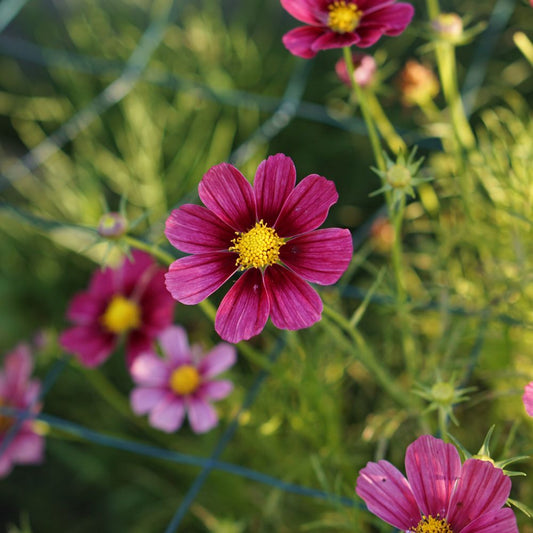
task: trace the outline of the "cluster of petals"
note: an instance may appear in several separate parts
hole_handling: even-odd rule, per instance
[[[365,502],[370,512],[400,530],[407,532],[480,533],[518,533],[516,519],[512,510],[504,506],[511,489],[511,479],[490,462],[477,459],[467,459],[463,465],[455,447],[429,435],[422,435],[408,447],[405,459],[407,479],[388,461],[370,462],[361,470],[357,481],[356,492]]]
[[[523,397],[522,397],[525,409],[527,413],[530,417],[533,417],[533,381],[525,385],[524,392]]]
[[[126,350],[128,365],[142,352],[150,349],[156,336],[172,322],[175,303],[165,288],[164,279],[165,270],[157,265],[147,253],[139,251],[133,251],[130,258],[125,257],[119,267],[99,269],[93,274],[88,289],[75,295],[70,303],[66,316],[75,325],[62,333],[60,337],[60,344],[67,351],[75,354],[84,366],[95,367],[104,362],[113,351],[122,337],[126,336]],[[134,325],[120,324],[121,316],[114,319],[119,321],[119,327],[111,328],[105,318],[112,305],[122,303],[126,308],[122,313],[133,310],[137,315]],[[122,309],[118,308],[114,311],[120,315]]]
[[[319,50],[346,47],[354,45],[361,48],[369,47],[378,41],[382,35],[396,36],[403,32],[411,20],[414,14],[414,9],[411,4],[392,0],[281,0],[282,7],[298,20],[306,24],[290,31],[284,35],[283,40],[284,45],[292,54],[306,58],[313,58]]]
[[[186,332],[180,326],[171,326],[161,333],[158,339],[163,358],[152,352],[143,353],[134,361],[130,369],[132,377],[137,386],[132,392],[130,399],[133,411],[139,415],[149,414],[149,421],[152,426],[166,432],[173,432],[180,428],[187,413],[192,430],[197,433],[203,433],[213,428],[218,422],[217,414],[210,402],[223,399],[229,395],[234,386],[229,380],[213,380],[214,377],[231,367],[236,362],[236,352],[234,346],[224,343],[218,344],[204,356],[198,346],[189,347]],[[173,384],[173,378],[181,374],[183,383],[177,386]]]
[[[10,353],[6,355],[3,368],[0,372],[0,406],[6,408],[24,410],[34,415],[40,410],[37,403],[40,390],[40,381],[31,379],[33,367],[33,361],[28,345],[20,344]],[[27,417],[21,422],[17,422],[14,416],[0,413],[0,448],[2,452],[0,456],[0,477],[6,476],[11,470],[14,464],[29,464],[42,462],[44,453],[44,438],[33,431],[33,421]]]
[[[353,79],[356,83],[363,88],[371,85],[374,80],[377,69],[377,65],[375,60],[371,55],[358,53],[352,53],[352,60],[354,67]],[[344,58],[340,58],[336,63],[335,68],[336,74],[343,83],[351,87],[352,83],[349,78],[348,69]]]
[[[234,166],[224,163],[214,166],[205,174],[199,185],[199,196],[206,207],[188,204],[173,211],[167,220],[165,233],[170,242],[181,251],[191,254],[174,262],[166,275],[166,285],[172,296],[180,302],[189,305],[196,304],[208,297],[239,271],[243,272],[224,297],[216,313],[215,328],[222,339],[232,342],[248,339],[262,331],[269,317],[277,328],[293,330],[309,327],[321,318],[322,302],[318,294],[307,282],[328,285],[335,283],[345,271],[351,261],[353,248],[350,231],[337,228],[317,229],[326,219],[329,209],[339,198],[334,183],[321,176],[314,174],[307,176],[296,186],[296,172],[292,159],[282,154],[277,154],[262,162],[257,170],[253,187]],[[244,268],[238,263],[240,255],[235,250],[235,236],[248,234],[257,227],[267,235],[276,235],[279,256],[268,265]]]

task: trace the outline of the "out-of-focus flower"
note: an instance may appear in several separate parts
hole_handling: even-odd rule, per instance
[[[518,533],[516,519],[511,508],[503,508],[511,490],[511,479],[490,462],[476,459],[467,459],[463,465],[455,447],[429,435],[422,435],[408,447],[405,459],[407,479],[388,461],[370,462],[361,470],[357,481],[356,492],[365,502],[370,512],[402,531],[418,533]]]
[[[0,372],[0,407],[27,410],[34,416],[41,408],[36,403],[40,390],[40,381],[30,379],[33,367],[32,357],[28,345],[20,344],[13,351],[6,355],[3,368]],[[44,454],[44,438],[33,431],[33,422],[30,417],[18,424],[15,435],[11,434],[13,425],[17,423],[15,418],[7,414],[0,413],[0,447],[3,451],[0,456],[0,477],[6,476],[15,464],[29,464],[42,462]],[[6,437],[9,441],[6,447],[5,441]]]
[[[133,363],[130,369],[131,375],[137,386],[131,393],[131,405],[136,414],[141,415],[149,413],[149,421],[152,426],[166,432],[174,432],[181,426],[187,413],[193,432],[200,433],[208,431],[218,423],[218,417],[210,402],[223,399],[229,395],[233,388],[231,381],[211,379],[231,367],[236,362],[236,351],[232,345],[221,343],[216,346],[203,357],[200,346],[189,347],[186,332],[178,325],[166,329],[158,338],[164,358],[149,352],[141,354]]]
[[[126,350],[128,365],[142,352],[150,350],[154,338],[171,323],[173,318],[174,302],[164,286],[164,269],[157,266],[148,254],[140,251],[133,251],[131,259],[125,258],[118,268],[107,268],[94,272],[88,290],[75,295],[68,308],[67,318],[76,325],[61,334],[60,343],[65,350],[74,353],[83,365],[93,367],[103,363],[114,349],[122,336],[126,336]]]
[[[453,43],[457,43],[461,42],[463,35],[463,22],[460,16],[455,13],[441,13],[438,17],[431,22],[431,26],[434,32],[437,34],[440,39],[449,41]]]
[[[352,59],[354,66],[354,81],[362,87],[366,87],[372,84],[377,68],[376,62],[372,56],[367,54],[353,53],[352,55]],[[336,74],[342,82],[351,87],[352,85],[350,81],[346,64],[344,58],[342,58],[337,61],[335,66]]]
[[[383,35],[396,36],[403,32],[413,17],[414,9],[411,4],[389,0],[281,0],[282,7],[298,20],[306,24],[291,31],[284,35],[283,40],[284,45],[292,54],[306,58],[314,57],[319,50],[338,48],[354,45],[363,48],[373,45]]]
[[[277,328],[293,330],[309,327],[321,318],[322,302],[318,294],[307,282],[329,285],[337,281],[349,265],[353,249],[350,232],[345,229],[332,228],[316,230],[326,219],[330,207],[338,198],[334,183],[316,174],[308,175],[295,188],[296,172],[292,159],[282,154],[277,154],[262,162],[257,170],[253,187],[234,166],[224,163],[214,166],[205,174],[199,185],[199,195],[206,207],[187,204],[172,212],[166,223],[165,235],[175,247],[191,255],[173,262],[166,276],[166,285],[172,296],[180,302],[188,305],[200,303],[240,270],[244,272],[223,299],[216,314],[215,329],[224,340],[234,342],[248,339],[262,331],[269,316]]]
[[[427,67],[415,60],[408,60],[401,72],[398,79],[402,102],[405,106],[424,105],[435,98],[439,92],[440,86],[437,78],[433,72]]]
[[[115,239],[119,238],[125,234],[128,227],[128,223],[126,219],[122,214],[115,212],[108,212],[101,216],[97,229],[99,235],[105,238],[111,239]]]
[[[533,381],[526,385],[524,390],[523,399],[524,406],[526,411],[529,416],[533,417]]]
[[[384,254],[390,252],[394,243],[395,237],[395,233],[393,225],[387,217],[379,217],[371,224],[370,233],[371,241],[377,252]]]

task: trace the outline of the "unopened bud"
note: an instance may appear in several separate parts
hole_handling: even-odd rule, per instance
[[[431,22],[432,29],[437,33],[440,38],[454,42],[459,42],[463,34],[463,22],[460,16],[455,13],[441,13],[438,17]]]
[[[128,224],[126,219],[120,213],[114,212],[110,212],[103,215],[99,221],[97,230],[99,235],[105,238],[111,239],[115,239],[120,237],[126,233]]]

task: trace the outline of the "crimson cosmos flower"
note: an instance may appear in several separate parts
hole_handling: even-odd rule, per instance
[[[379,40],[382,35],[395,36],[403,32],[413,17],[414,9],[411,4],[389,0],[281,0],[282,7],[294,17],[308,25],[299,27],[288,32],[283,38],[284,45],[292,54],[306,58],[313,58],[319,50],[338,48],[354,45],[363,48],[369,47]]]
[[[257,170],[253,187],[234,166],[224,163],[214,166],[205,174],[199,185],[199,196],[206,207],[187,204],[172,212],[166,223],[165,235],[176,248],[192,255],[177,260],[170,267],[166,277],[166,286],[174,298],[185,304],[197,304],[209,296],[237,272],[243,272],[221,302],[216,315],[215,329],[224,340],[234,342],[248,339],[262,331],[269,316],[277,328],[294,330],[309,327],[321,318],[322,302],[318,294],[307,282],[328,285],[335,283],[347,268],[352,256],[353,247],[350,232],[345,229],[332,228],[316,230],[326,219],[330,207],[339,199],[334,183],[316,174],[308,175],[295,188],[296,172],[292,159],[282,154],[277,154],[262,162]]]

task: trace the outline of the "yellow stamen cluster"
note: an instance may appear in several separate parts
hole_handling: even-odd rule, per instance
[[[141,325],[141,310],[138,304],[128,299],[121,295],[115,295],[108,305],[100,320],[103,325],[108,331],[116,334],[120,334],[132,329],[135,329]]]
[[[194,393],[200,384],[201,378],[196,368],[191,365],[184,365],[174,370],[170,376],[169,383],[170,388],[177,394],[183,396]]]
[[[0,414],[0,434],[2,434],[6,432],[12,425],[14,421],[14,419],[13,418],[3,414]],[[8,405],[0,397],[0,407],[4,406],[7,407]]]
[[[329,13],[328,20],[328,27],[335,32],[342,34],[354,31],[357,26],[358,25],[362,15],[362,11],[359,10],[356,4],[342,0],[336,0],[328,6]]]
[[[423,516],[419,523],[416,527],[413,527],[409,530],[415,533],[453,533],[451,526],[445,518],[441,518],[439,514],[437,514],[436,517],[430,516]]]
[[[240,270],[244,270],[250,268],[263,268],[272,265],[278,261],[280,248],[285,244],[285,240],[277,235],[275,229],[268,226],[261,219],[252,229],[245,233],[235,232],[239,236],[232,240],[233,246],[229,247],[229,251],[237,252],[239,256],[236,260],[236,265],[240,266]]]

